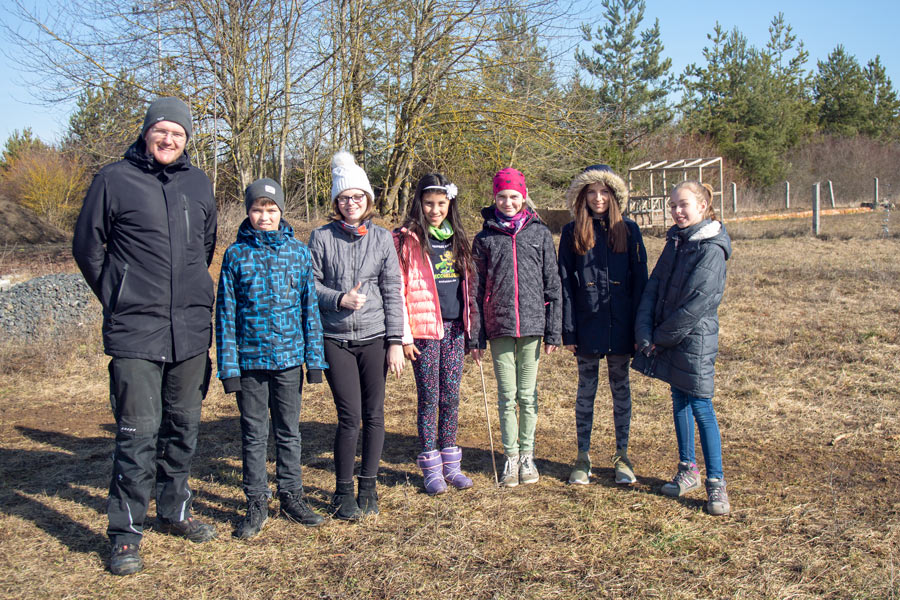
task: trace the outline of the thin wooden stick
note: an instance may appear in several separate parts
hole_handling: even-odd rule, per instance
[[[482,363],[478,362],[481,379],[486,420],[488,429],[493,470],[495,481],[495,485],[499,487],[499,480],[497,471],[493,441],[492,431],[487,400],[486,389]]]

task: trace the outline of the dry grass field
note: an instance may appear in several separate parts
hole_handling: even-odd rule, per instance
[[[823,239],[809,237],[807,220],[734,224],[734,253],[721,314],[721,342],[715,402],[722,430],[725,468],[733,514],[715,519],[704,512],[705,493],[695,492],[678,501],[661,496],[657,488],[673,475],[677,459],[668,388],[633,373],[634,411],[630,450],[639,481],[631,487],[616,486],[608,459],[614,449],[610,393],[600,387],[593,441],[593,485],[575,487],[564,484],[576,452],[573,410],[576,381],[575,359],[562,352],[543,358],[539,380],[540,410],[536,456],[543,477],[537,485],[505,490],[495,489],[478,369],[468,360],[463,383],[459,444],[465,449],[463,467],[476,481],[473,489],[432,498],[424,494],[416,467],[415,392],[411,371],[389,382],[386,415],[388,433],[379,482],[382,513],[355,525],[332,521],[312,532],[277,517],[277,500],[269,505],[273,517],[259,538],[240,542],[230,536],[242,510],[239,421],[235,403],[215,381],[205,402],[199,449],[192,471],[196,513],[217,526],[220,539],[201,546],[148,531],[142,546],[145,571],[120,579],[106,572],[105,501],[113,442],[113,421],[107,402],[106,363],[99,340],[99,326],[27,343],[0,342],[0,591],[3,598],[475,598],[894,598],[900,596],[900,236],[881,238],[883,213],[823,218]],[[313,507],[323,510],[333,488],[332,436],[336,418],[327,385],[305,386],[302,416],[304,480]],[[75,270],[72,262],[58,257],[24,261],[9,253],[0,269]],[[652,264],[662,248],[662,239],[646,240]],[[495,401],[489,400],[496,448],[499,438]],[[490,364],[485,369],[489,399],[496,393]]]

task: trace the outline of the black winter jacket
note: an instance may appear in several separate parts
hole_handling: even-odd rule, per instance
[[[216,241],[216,206],[209,179],[201,170],[191,165],[186,153],[169,165],[161,165],[148,153],[143,139],[139,138],[126,152],[124,159],[102,168],[94,178],[85,198],[74,232],[73,255],[87,282],[103,306],[103,333],[105,352],[113,357],[134,358],[166,362],[181,361],[206,351],[210,347],[212,330],[213,283],[208,271]]]
[[[518,232],[512,234],[497,223],[493,206],[481,209],[484,220],[483,230],[474,237],[472,252],[477,274],[476,299],[482,315],[472,323],[472,346],[486,348],[486,340],[507,336],[514,337],[543,336],[546,344],[561,345],[561,290],[554,243],[549,229],[533,212]]]
[[[562,231],[559,250],[559,270],[562,287],[562,344],[575,345],[578,356],[591,356],[611,354],[634,354],[634,318],[647,278],[647,257],[639,227],[631,219],[623,219],[628,231],[627,252],[614,253],[608,244],[608,226],[606,218],[592,218],[595,246],[583,256],[576,253],[574,245],[574,222],[567,224]]]
[[[718,349],[718,308],[723,295],[726,277],[726,262],[732,251],[729,237],[720,221],[705,220],[700,223],[682,230],[675,225],[668,231],[666,244],[646,286],[638,309],[635,326],[635,337],[639,347],[655,343],[656,349],[649,357],[637,352],[631,366],[646,375],[659,379],[695,397],[712,398],[714,394],[714,365]]]

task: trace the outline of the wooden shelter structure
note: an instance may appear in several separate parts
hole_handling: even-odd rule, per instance
[[[723,162],[721,157],[670,160],[655,160],[647,161],[630,168],[627,175],[627,183],[630,196],[626,214],[642,226],[667,225],[668,209],[668,196],[673,186],[682,181],[690,179],[708,183],[713,187],[713,206],[720,206],[723,199]]]

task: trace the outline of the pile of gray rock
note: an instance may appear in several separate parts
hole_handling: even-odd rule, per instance
[[[91,291],[80,274],[53,274],[34,278],[11,286],[0,292],[0,337],[8,339],[27,339],[69,330],[73,327],[99,322],[101,318],[101,310]]]

